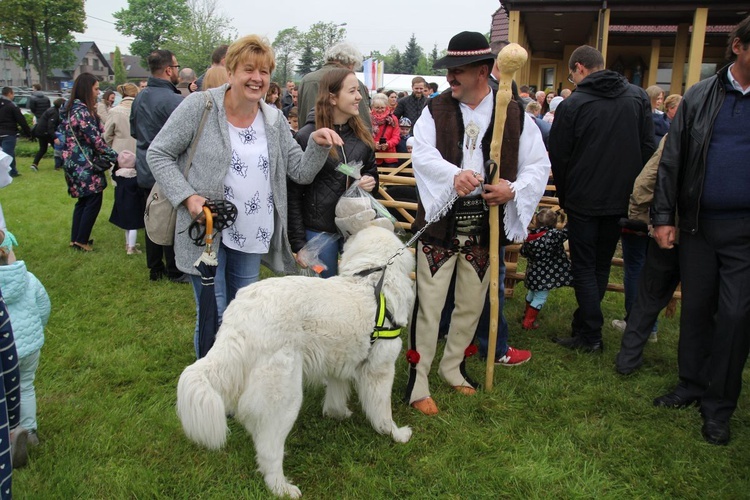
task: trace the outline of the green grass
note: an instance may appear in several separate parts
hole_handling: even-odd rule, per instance
[[[571,289],[554,291],[540,315],[541,328],[529,333],[519,329],[524,290],[521,284],[506,305],[513,347],[532,349],[533,360],[517,368],[496,367],[494,391],[471,398],[452,393],[434,374],[430,384],[442,413],[427,419],[400,402],[406,382],[406,362],[399,359],[393,397],[396,422],[414,427],[413,439],[403,446],[373,432],[354,400],[354,417],[343,423],[321,417],[322,390],[310,388],[286,447],[285,471],[307,498],[436,498],[459,499],[500,498],[747,498],[750,463],[747,447],[750,437],[747,390],[732,421],[732,442],[726,448],[707,445],[701,437],[699,412],[655,410],[650,401],[676,383],[677,320],[661,318],[658,343],[647,345],[645,366],[637,374],[623,379],[613,369],[620,336],[608,323],[623,314],[623,295],[609,293],[604,301],[606,350],[602,356],[571,353],[552,344],[549,337],[568,334],[574,299]],[[36,175],[29,171],[30,158],[17,158],[22,176],[0,192],[8,227],[21,241],[16,253],[46,286],[53,304],[37,378],[40,447],[31,450],[29,467],[13,473],[16,498],[265,498],[269,496],[255,465],[251,438],[232,420],[227,448],[214,453],[198,447],[185,438],[174,410],[176,382],[183,368],[193,361],[194,305],[190,286],[149,282],[144,256],[125,256],[123,232],[108,222],[114,190],[107,188],[104,206],[94,231],[96,252],[84,255],[68,249],[70,219],[74,202],[68,197],[62,173],[53,171],[49,156]],[[484,363],[472,358],[468,368],[476,380],[484,380]]]

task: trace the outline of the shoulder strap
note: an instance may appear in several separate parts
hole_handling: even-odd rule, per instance
[[[208,92],[201,92],[204,94],[205,100],[204,110],[199,124],[195,138],[191,145],[189,154],[188,159],[188,163],[184,175],[187,179],[192,164],[196,148],[200,138],[208,113],[212,107],[213,104]]]

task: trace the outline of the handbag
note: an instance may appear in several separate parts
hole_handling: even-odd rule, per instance
[[[174,237],[176,225],[177,209],[171,203],[159,184],[155,183],[150,192],[147,201],[144,216],[145,229],[149,239],[158,245],[165,246],[170,246],[174,244]],[[208,112],[212,107],[212,101],[206,92],[205,97],[206,101],[204,109],[195,138],[191,145],[188,159],[188,163],[184,173],[185,178],[187,179],[192,163],[196,148],[199,141]]]
[[[93,160],[87,156],[84,150],[79,142],[75,133],[70,125],[68,124],[75,141],[78,147],[85,159],[89,164],[94,172],[102,174],[112,168],[112,163],[105,159],[101,157],[95,156]]]

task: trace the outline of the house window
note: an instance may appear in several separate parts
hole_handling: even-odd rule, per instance
[[[95,70],[99,70],[100,68],[99,59],[97,58],[95,59],[93,59],[93,69]]]

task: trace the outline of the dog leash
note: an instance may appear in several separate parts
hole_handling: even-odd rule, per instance
[[[400,256],[407,248],[411,247],[428,228],[442,217],[453,205],[458,198],[458,194],[454,194],[430,219],[426,221],[425,225],[419,230],[393,255],[386,261],[384,268],[392,264],[398,256]]]

